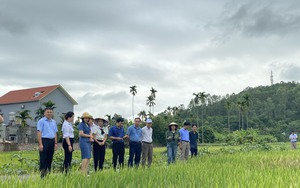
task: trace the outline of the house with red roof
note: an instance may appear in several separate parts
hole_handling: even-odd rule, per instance
[[[15,117],[19,111],[25,110],[30,110],[30,116],[34,119],[32,120],[27,119],[27,124],[32,128],[28,128],[26,135],[31,142],[36,138],[36,134],[28,134],[33,132],[29,130],[35,130],[37,122],[33,120],[37,117],[36,112],[40,107],[44,109],[43,103],[50,101],[55,102],[54,117],[57,123],[61,122],[61,117],[63,117],[66,112],[70,111],[74,111],[74,105],[77,105],[77,103],[68,93],[61,85],[51,85],[53,86],[48,86],[33,88],[10,91],[2,96],[0,98],[0,112],[4,118],[4,125],[2,127],[2,132],[0,129],[0,139],[5,140],[10,140],[16,142],[20,142],[20,138],[18,138],[18,131],[21,131],[18,128],[18,123]],[[7,128],[3,128],[5,126]]]

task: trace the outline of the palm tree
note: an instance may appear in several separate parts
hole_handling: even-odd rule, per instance
[[[42,107],[39,107],[35,112],[36,116],[35,116],[34,120],[37,121],[43,117],[44,115],[44,111]]]
[[[153,97],[153,101],[157,100],[156,99],[156,94],[157,90],[156,90],[152,87],[150,91],[152,93],[150,95]],[[153,108],[152,111],[153,109],[152,113],[154,114],[154,111],[155,101],[154,104],[152,107]]]
[[[134,120],[134,96],[135,96],[137,92],[136,85],[128,87],[130,88],[130,92],[132,95],[132,117]]]
[[[151,95],[149,96],[148,96],[146,101],[146,105],[149,106],[150,110],[151,113],[151,108],[154,104],[155,105],[154,99],[152,95]]]
[[[35,116],[34,120],[37,121],[43,117],[44,115],[44,110],[46,108],[49,108],[55,109],[56,107],[55,108],[55,103],[50,100],[46,102],[44,102],[41,104],[45,107],[44,109],[42,107],[39,107],[35,112],[36,116]]]
[[[151,118],[154,116],[151,111],[150,112],[149,110],[147,115],[150,119]]]
[[[228,114],[228,132],[230,135],[230,112],[232,108],[232,102],[228,100],[226,100],[226,104],[225,104]]]
[[[201,101],[201,105],[202,109],[201,108],[202,112],[202,142],[204,145],[204,107],[206,100],[207,94],[206,96],[205,92],[200,92],[198,93],[199,97],[200,101]]]
[[[50,108],[55,109],[56,107],[55,108],[55,103],[50,100],[46,102],[43,102],[42,105],[45,106],[45,108]]]
[[[27,119],[33,120],[34,119],[30,116],[30,112],[32,111],[28,110],[26,110],[26,109],[22,111],[18,111],[18,115],[17,113],[16,118],[20,119],[21,120],[20,129],[20,139],[23,144],[23,141],[25,130],[27,123]]]
[[[239,112],[239,130],[243,129],[244,125],[244,118],[243,116],[245,108],[245,102],[243,100],[239,100],[237,103],[238,108]],[[241,122],[242,119],[242,124]]]
[[[19,118],[21,121],[21,125],[24,129],[26,127],[27,123],[27,119],[33,120],[34,119],[30,116],[30,112],[32,111],[28,110],[24,110],[22,111],[18,111],[18,115],[17,113],[16,118]]]
[[[195,95],[194,100],[194,105],[196,109],[196,113],[197,123],[197,127],[199,124],[198,125],[199,115],[198,111],[199,99],[199,93],[193,93],[194,97]]]
[[[250,96],[248,93],[247,93],[243,95],[244,103],[245,103],[245,107],[246,119],[247,128],[248,130],[249,123],[248,118],[249,120],[249,112],[248,114],[251,101]]]
[[[139,112],[138,115],[143,121],[145,120],[147,115],[145,110],[143,110]]]

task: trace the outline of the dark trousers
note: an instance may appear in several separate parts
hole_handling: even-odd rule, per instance
[[[39,152],[40,160],[40,166],[41,176],[42,178],[46,176],[48,172],[52,171],[51,170],[51,166],[53,158],[54,150],[54,148],[55,140],[53,139],[42,138],[43,149],[42,153],[41,151]]]
[[[138,167],[140,162],[142,147],[142,146],[141,142],[138,142],[130,141],[129,150],[129,154],[128,167],[132,167],[133,165],[133,157],[134,159],[134,163],[136,167]]]
[[[125,147],[124,143],[121,143],[113,142],[112,150],[113,154],[113,166],[115,170],[116,168],[117,164],[117,160],[119,157],[119,163],[120,167],[123,167],[124,165],[124,161]]]
[[[67,173],[71,166],[72,156],[73,151],[70,152],[69,149],[69,147],[66,141],[66,139],[64,139],[63,142],[64,155],[63,170],[64,171]],[[69,138],[70,140],[70,142],[73,149],[73,144],[74,140],[73,138]]]
[[[191,147],[190,149],[191,153],[191,157],[196,156],[197,156],[197,150],[198,152],[197,148],[193,148]]]
[[[101,146],[98,143],[94,142],[93,147],[93,152],[94,164],[94,168],[96,172],[97,170],[98,169],[103,170],[103,166],[105,158],[105,145]],[[99,142],[103,142],[102,140],[98,140]]]

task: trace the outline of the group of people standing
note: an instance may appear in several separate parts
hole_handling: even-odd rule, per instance
[[[153,142],[152,137],[153,133],[152,124],[152,120],[148,118],[144,127],[140,127],[141,119],[138,117],[134,119],[133,125],[129,126],[126,132],[123,127],[124,119],[120,117],[116,119],[116,125],[112,126],[108,129],[105,125],[108,125],[108,121],[103,118],[93,118],[89,113],[84,112],[81,117],[81,121],[78,125],[79,135],[79,145],[81,152],[81,160],[82,158],[81,170],[84,174],[88,174],[88,169],[90,162],[91,156],[93,153],[94,165],[95,171],[99,170],[103,170],[103,165],[105,160],[106,144],[107,139],[112,140],[112,150],[113,156],[112,163],[115,170],[117,169],[117,163],[121,168],[124,166],[125,140],[129,140],[129,152],[128,167],[138,167],[142,160],[142,167],[146,166],[151,167],[153,152]],[[45,177],[50,172],[54,151],[57,150],[57,134],[58,130],[55,120],[52,119],[53,113],[53,108],[46,108],[44,112],[44,117],[39,120],[37,124],[37,132],[39,149],[41,177]],[[189,122],[185,122],[183,128],[178,131],[178,124],[173,122],[168,125],[169,130],[166,133],[168,164],[175,162],[178,147],[181,149],[181,160],[187,160],[190,152],[192,156],[197,156],[197,146],[198,140],[197,125],[192,123],[192,130],[188,132],[188,128],[191,124]],[[65,156],[63,167],[64,172],[68,172],[71,166],[74,138],[74,131],[73,126],[74,116],[74,112],[67,112],[65,115],[65,120],[62,125],[63,141],[62,145],[64,150]]]
[[[190,122],[184,122],[183,127],[178,132],[178,124],[174,122],[173,122],[168,125],[169,130],[166,132],[167,148],[168,164],[173,163],[175,163],[177,152],[177,148],[181,149],[180,150],[180,159],[184,161],[188,159],[190,152],[192,157],[197,155],[198,151],[197,147],[198,143],[198,139],[197,124],[192,124],[192,129],[190,132],[188,129],[191,124]]]

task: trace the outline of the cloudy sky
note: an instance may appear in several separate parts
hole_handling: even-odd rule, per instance
[[[117,113],[130,118],[132,96],[129,92],[129,86],[136,85],[135,111],[150,110],[145,104],[152,86],[157,92],[155,111],[161,111],[168,106],[177,106],[181,104],[187,106],[194,92],[203,92],[219,95],[230,93],[237,93],[250,86],[270,85],[270,71],[274,73],[274,82],[300,80],[300,36],[300,1],[296,0],[198,0],[126,0],[57,1],[29,0],[0,0],[0,96],[12,90],[61,84],[79,104],[74,109],[79,116],[86,110],[95,116]]]

